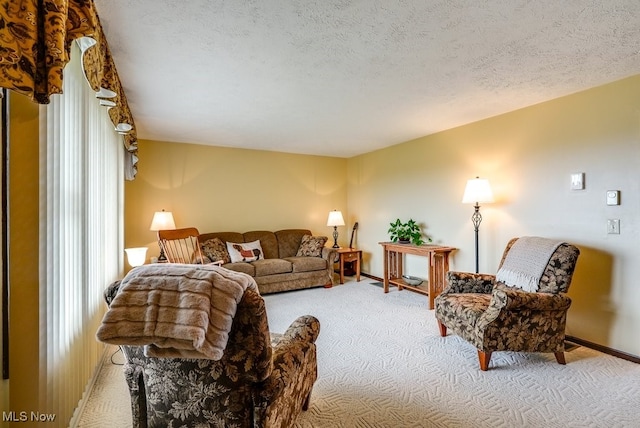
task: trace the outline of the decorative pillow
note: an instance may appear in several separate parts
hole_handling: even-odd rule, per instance
[[[208,264],[212,262],[207,256],[203,255],[202,256],[202,257],[194,251],[195,252],[191,255],[189,263],[194,264]]]
[[[245,262],[254,261],[260,259],[264,259],[264,255],[261,246],[260,242],[261,241],[257,240],[252,242],[246,243],[237,243],[227,242],[226,244],[227,250],[229,254],[231,262]]]
[[[231,259],[229,253],[225,244],[222,240],[216,237],[208,240],[201,244],[202,255],[210,259],[210,262],[222,261],[224,263],[230,263]]]
[[[318,236],[304,235],[301,242],[296,255],[297,256],[322,257],[322,250],[329,237],[323,236]]]

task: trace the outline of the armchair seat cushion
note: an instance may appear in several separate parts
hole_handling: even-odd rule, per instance
[[[456,322],[467,323],[474,327],[477,321],[480,317],[487,309],[491,301],[491,294],[461,293],[460,294],[448,295],[439,300],[439,304],[437,308],[441,316],[446,317],[451,322]]]

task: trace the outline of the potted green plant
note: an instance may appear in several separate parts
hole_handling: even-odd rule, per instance
[[[394,222],[390,223],[390,227],[388,230],[392,242],[407,243],[411,243],[415,245],[421,245],[425,242],[423,239],[423,235],[419,225],[412,219],[407,220],[409,221],[403,223],[399,218]],[[426,237],[427,241],[431,243],[431,238]]]

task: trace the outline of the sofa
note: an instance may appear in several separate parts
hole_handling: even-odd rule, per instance
[[[261,294],[265,294],[323,286],[332,287],[334,279],[334,263],[337,253],[335,249],[324,246],[327,241],[327,237],[314,236],[309,229],[286,229],[277,231],[221,232],[203,233],[198,236],[205,262],[222,261],[222,266],[228,269],[248,274],[254,278]],[[233,246],[238,248],[237,254]],[[241,249],[238,244],[243,244]],[[232,260],[234,253],[236,258]],[[243,257],[242,261],[237,259]]]

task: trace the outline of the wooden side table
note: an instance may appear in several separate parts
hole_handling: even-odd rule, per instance
[[[356,278],[358,282],[360,281],[361,263],[362,255],[362,251],[354,248],[340,248],[337,250],[339,257],[339,264],[340,284],[344,284],[345,262],[354,262],[355,266],[355,270]]]
[[[403,244],[388,242],[380,242],[384,250],[384,276],[383,280],[384,292],[388,293],[390,284],[397,286],[398,290],[407,289],[428,296],[428,309],[434,309],[434,298],[442,292],[445,286],[446,278],[446,274],[449,269],[449,254],[456,249],[452,247],[435,245],[424,245],[418,246],[411,244]],[[405,282],[402,277],[403,273],[403,254],[411,254],[426,257],[428,274],[427,284],[420,286],[413,286]]]

